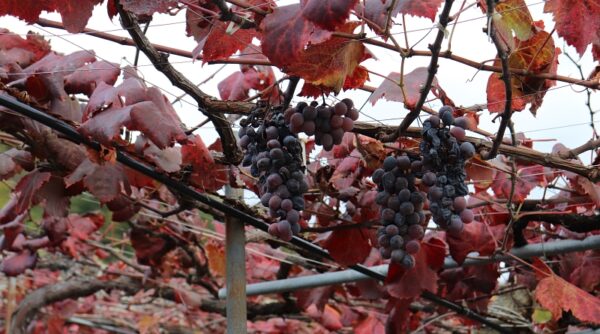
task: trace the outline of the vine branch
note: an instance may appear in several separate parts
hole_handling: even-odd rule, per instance
[[[449,22],[449,14],[454,0],[446,0],[442,11],[439,17],[439,24],[437,36],[433,44],[428,46],[431,51],[431,58],[428,70],[428,75],[424,84],[421,89],[421,93],[418,101],[401,123],[395,132],[389,135],[384,136],[380,139],[385,142],[393,141],[403,134],[410,125],[418,116],[431,88],[434,79],[437,72],[439,55],[441,50],[441,44],[444,38],[446,27]]]
[[[578,214],[531,214],[522,215],[514,224],[513,227],[515,247],[519,247],[527,245],[527,241],[523,234],[524,230],[530,222],[536,221],[549,223],[555,225],[560,225],[573,232],[582,233],[590,232],[600,230],[600,216],[598,215],[586,216]]]
[[[501,120],[497,133],[489,153],[482,157],[485,159],[492,159],[497,155],[499,147],[503,139],[506,128],[509,124],[512,113],[512,92],[511,75],[508,62],[508,54],[501,41],[496,33],[495,24],[492,18],[495,10],[495,0],[486,0],[487,7],[488,33],[496,48],[498,56],[501,62],[502,72],[500,77],[504,84],[505,92],[505,107],[503,112],[500,116]]]

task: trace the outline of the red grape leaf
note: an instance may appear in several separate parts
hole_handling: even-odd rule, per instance
[[[393,262],[390,264],[386,281],[387,290],[392,297],[403,299],[418,297],[424,289],[434,292],[437,290],[437,282],[438,278],[437,271],[442,268],[446,251],[446,243],[440,239],[433,237],[421,242],[421,247],[418,253],[414,255],[415,259],[415,267],[408,270]]]
[[[126,78],[119,86],[115,87],[110,86],[103,82],[100,82],[91,96],[84,113],[83,120],[86,121],[98,112],[112,107],[114,108],[118,108],[134,104],[145,100],[147,95],[147,89],[143,82],[135,78]]]
[[[532,190],[537,187],[544,187],[549,183],[546,177],[546,173],[550,174],[551,172],[547,170],[548,168],[541,165],[533,165],[531,166],[520,166],[517,171],[515,185],[512,200],[515,203],[521,203],[527,198]],[[495,170],[494,173],[495,175],[491,187],[495,195],[499,198],[509,199],[511,193],[512,183],[510,174]]]
[[[335,291],[335,286],[325,286],[314,288],[297,290],[294,294],[297,299],[297,304],[300,308],[304,310],[308,309],[311,305],[315,305],[318,310],[322,311],[328,301]]]
[[[18,215],[11,221],[4,223],[0,224],[0,230],[4,234],[0,238],[0,250],[9,250],[13,248],[13,243],[18,236],[23,230],[23,223],[28,214],[29,213],[25,212]],[[0,222],[5,221],[7,219],[2,219]]]
[[[33,165],[33,159],[31,153],[13,148],[0,153],[0,180],[4,180],[9,178],[15,175],[21,171],[23,166],[28,167],[30,170]]]
[[[553,18],[556,23],[556,30],[559,36],[563,37],[568,44],[575,47],[580,56],[582,56],[588,45],[592,44],[595,60],[600,60],[600,19],[600,4],[595,0],[550,0],[545,2],[544,13],[553,13]]]
[[[370,57],[364,46],[361,42],[339,37],[332,37],[324,42],[310,45],[303,51],[301,51],[297,59],[282,67],[283,71],[290,75],[297,75],[314,85],[320,85],[332,88],[335,93],[339,92],[343,86],[347,77],[352,75],[360,62]],[[357,22],[350,22],[339,28],[340,32],[352,32],[357,25]]]
[[[107,163],[102,165],[97,165],[92,173],[87,175],[83,180],[85,186],[100,202],[105,203],[110,201],[117,197],[121,192],[122,188],[129,192],[129,185],[121,165]]]
[[[369,314],[366,318],[359,322],[354,329],[354,334],[385,334],[385,326],[383,322],[379,319],[371,314]]]
[[[26,39],[24,39],[18,35],[12,33],[8,30],[0,27],[0,50],[5,50],[5,56],[13,62],[17,63],[24,68],[30,65],[30,64],[39,60],[49,53],[51,50],[49,42],[45,40],[42,36],[32,33],[28,33]],[[14,52],[19,56],[14,58],[9,55]],[[25,53],[16,53],[19,51],[25,51]]]
[[[362,162],[361,155],[358,150],[354,149],[350,155],[342,160],[335,168],[334,172],[329,181],[334,187],[336,189],[339,191],[346,189],[352,186],[356,180],[359,175],[360,169]]]
[[[494,167],[487,161],[483,160],[478,156],[474,156],[466,162],[465,167],[465,171],[467,176],[467,180],[473,182],[476,192],[484,191],[489,188],[492,184],[494,180],[494,176],[495,172]]]
[[[157,146],[162,149],[173,145],[173,141],[184,142],[187,138],[181,126],[181,122],[175,122],[172,115],[175,113],[168,113],[169,109],[161,109],[154,103],[147,101],[134,104],[130,112],[131,123],[128,127],[132,130],[139,130],[151,140]]]
[[[181,148],[179,147],[168,147],[164,149],[160,149],[155,145],[149,145],[143,152],[144,156],[148,158],[150,161],[154,162],[159,169],[165,172],[169,173],[178,172],[181,168],[182,159]]]
[[[154,236],[142,229],[136,228],[132,228],[130,232],[130,238],[132,246],[135,251],[137,259],[140,264],[154,266],[160,264],[163,257],[166,254],[176,246],[173,239]]]
[[[104,145],[109,147],[113,145],[113,141],[119,138],[121,128],[126,124],[129,124],[131,111],[134,106],[130,105],[122,108],[112,108],[95,115],[82,124],[79,130],[80,133],[97,141]]]
[[[45,1],[27,0],[3,0],[0,4],[0,16],[7,15],[16,16],[30,23],[35,23],[39,17],[42,11],[46,11],[50,12],[57,11],[61,14],[63,24],[68,32],[75,33],[83,31],[88,21],[92,14],[93,7],[98,4],[102,3],[103,0],[49,0]]]
[[[181,147],[182,160],[184,165],[191,165],[192,169],[192,173],[189,180],[191,185],[202,190],[210,191],[214,191],[219,189],[229,181],[228,177],[227,168],[224,166],[216,163],[200,136],[195,135],[188,140],[188,143]]]
[[[472,222],[464,225],[464,229],[457,237],[449,234],[446,235],[446,240],[449,246],[450,255],[457,263],[462,264],[469,253],[476,251],[482,256],[493,254],[496,248],[496,241],[501,240],[504,234],[504,226],[500,225],[491,226],[477,221]]]
[[[138,15],[147,15],[149,16],[157,12],[160,13],[167,13],[169,9],[177,6],[177,0],[154,0],[150,1],[144,0],[121,0],[120,3],[125,10],[132,12]]]
[[[486,90],[487,96],[487,107],[489,112],[496,112],[500,113],[504,112],[506,103],[505,83],[500,78],[501,75],[497,73],[492,73],[489,77]],[[512,111],[520,111],[526,108],[527,101],[523,96],[523,92],[517,88],[520,84],[520,81],[513,76],[511,79],[512,93]]]
[[[229,22],[221,21],[217,21],[212,26],[211,30],[206,39],[202,48],[202,59],[203,63],[211,61],[226,59],[238,51],[243,50],[250,44],[253,38],[257,36],[256,30],[252,29],[238,29],[230,33],[228,31]],[[260,50],[254,50],[254,52],[260,52]]]
[[[400,79],[400,73],[395,72],[391,72],[378,88],[373,93],[369,99],[370,102],[374,105],[376,101],[383,97],[387,100],[392,101],[403,102],[408,109],[412,108],[416,105],[421,93],[421,87],[425,82],[428,75],[428,71],[426,67],[419,67],[404,76],[403,85],[404,83],[404,91],[407,100],[404,102],[404,96],[399,85]],[[435,77],[432,84],[438,85]]]
[[[39,199],[36,195],[41,187],[50,180],[51,173],[47,172],[41,172],[36,170],[24,176],[15,187],[14,191],[18,201],[15,210],[16,214],[20,214],[34,205],[38,203]]]
[[[600,324],[600,299],[592,295],[554,274],[550,268],[537,258],[534,261],[534,265],[537,269],[536,276],[543,277],[538,283],[534,293],[537,300],[543,307],[551,312],[555,320],[561,319],[563,310],[566,312],[571,311],[574,316],[583,322],[587,322],[595,324]]]
[[[395,7],[392,12],[393,17],[399,13],[428,18],[433,21],[434,21],[438,9],[443,0],[398,0]]]
[[[372,233],[367,229],[352,228],[350,229],[333,231],[327,239],[323,242],[323,247],[328,250],[335,261],[346,266],[361,263],[369,256],[372,247],[369,234]]]
[[[115,83],[120,73],[120,69],[118,64],[112,63],[105,61],[96,61],[79,68],[71,74],[65,76],[65,91],[70,94],[75,94],[82,93],[90,96],[101,82],[111,85]]]
[[[306,20],[301,14],[301,9],[299,4],[295,4],[277,8],[270,14],[266,16],[261,25],[263,33],[261,46],[264,53],[275,66],[280,67],[294,62],[300,55],[306,45],[310,42],[317,43],[325,40],[332,34],[317,27],[311,22]]]
[[[333,31],[347,20],[350,14],[350,12],[358,2],[358,0],[305,0],[303,3],[302,14],[306,19],[325,29]]]
[[[569,281],[579,287],[587,291],[593,292],[595,290],[600,286],[600,255],[598,250],[591,250],[585,252],[581,262],[569,275]]]
[[[26,249],[21,252],[10,256],[5,258],[0,265],[0,269],[5,275],[9,276],[17,276],[22,273],[27,269],[32,268],[35,266],[37,259],[36,253],[32,253],[29,249]]]
[[[218,88],[221,99],[225,100],[238,101],[246,100],[249,96],[250,84],[248,79],[244,72],[237,71],[233,73],[226,78],[222,81],[218,83]]]
[[[352,74],[346,77],[342,89],[343,91],[350,89],[361,88],[368,79],[369,81],[369,76],[368,72],[364,66],[358,65]],[[335,91],[331,88],[323,85],[314,85],[310,82],[304,81],[302,88],[298,95],[299,96],[312,97],[317,98],[323,95],[327,95]]]

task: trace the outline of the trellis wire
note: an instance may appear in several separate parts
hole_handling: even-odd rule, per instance
[[[342,270],[344,271],[330,272],[326,273],[258,283],[247,285],[247,296],[286,292],[302,289],[347,283],[351,283],[371,279],[371,278],[363,274],[350,270]],[[600,249],[600,235],[587,237],[585,240],[562,240],[545,243],[531,244],[519,248],[515,248],[510,251],[510,255],[500,255],[487,257],[467,258],[462,266],[482,265],[497,262],[511,260],[513,256],[525,259],[538,256],[547,256],[596,249]],[[446,269],[456,268],[461,266],[450,257],[447,257],[444,262],[443,268]],[[388,264],[369,267],[369,269],[385,276],[388,270]],[[226,289],[219,289],[219,298],[223,298],[226,293]]]

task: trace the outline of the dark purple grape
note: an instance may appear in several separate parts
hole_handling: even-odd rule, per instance
[[[406,255],[406,253],[404,250],[400,249],[394,249],[391,253],[391,259],[392,261],[397,263],[401,263],[403,259]]]
[[[434,185],[436,182],[437,178],[434,172],[427,172],[423,174],[422,181],[425,185],[430,187]]]
[[[312,106],[307,106],[302,112],[303,116],[305,121],[314,120],[317,118],[318,113],[316,108]]]
[[[344,103],[344,105],[345,103],[348,109],[352,109],[354,105],[352,100],[348,98],[345,98],[340,101]]]
[[[304,198],[301,196],[294,196],[293,198],[292,196],[293,207],[294,209],[299,211],[304,210],[305,204]]]
[[[336,128],[338,129],[334,129],[331,131],[331,135],[333,139],[334,144],[337,145],[341,144],[344,134],[344,130],[340,128]]]
[[[452,124],[454,120],[453,113],[453,108],[449,106],[445,106],[441,107],[438,114],[445,126],[448,126]]]
[[[378,192],[376,196],[375,201],[377,204],[382,205],[386,204],[388,200],[390,195],[389,193],[385,191],[380,191],[382,192]]]
[[[389,193],[393,193],[395,188],[395,184],[396,178],[393,172],[389,171],[385,172],[382,178],[382,184],[385,190],[389,192]]]
[[[292,210],[293,206],[293,205],[292,201],[288,198],[282,200],[280,205],[281,209],[282,209],[287,212],[288,211]]]
[[[357,109],[353,108],[350,108],[346,114],[346,117],[352,120],[352,121],[356,121],[359,117],[359,112]]]
[[[240,145],[240,146],[242,149],[246,149],[248,146],[251,140],[249,136],[245,135],[244,135],[242,136],[241,137],[239,141]]]
[[[300,183],[298,180],[291,178],[286,181],[286,185],[287,187],[291,193],[299,193],[300,189]]]
[[[408,254],[402,259],[402,260],[401,264],[404,268],[409,269],[413,268],[415,265],[415,260],[413,256]]]
[[[390,238],[387,234],[383,234],[378,237],[378,243],[380,247],[386,247],[386,248],[390,246]],[[385,230],[384,231],[385,233]]]
[[[395,221],[394,220],[395,213],[393,209],[387,208],[386,208],[382,210],[381,214],[381,218],[386,221],[391,222]]]
[[[290,107],[291,108],[286,109],[284,113],[284,119],[286,123],[289,123],[293,114],[294,114],[298,111],[294,108]]]
[[[269,158],[263,158],[257,161],[257,166],[259,170],[265,170],[269,168],[271,162]]]
[[[396,158],[393,157],[393,156],[389,156],[385,158],[383,163],[383,167],[385,171],[390,171],[396,167],[397,163]]]
[[[380,253],[383,259],[389,259],[391,255],[391,251],[392,252],[390,248],[386,248],[382,247],[378,250],[380,250]]]
[[[416,239],[420,240],[424,235],[424,230],[422,226],[418,224],[413,224],[408,227],[408,234],[411,239]]]
[[[429,199],[433,201],[437,201],[441,199],[443,196],[444,195],[443,190],[442,188],[435,186],[431,186],[428,191],[428,195]]]
[[[408,180],[404,177],[397,177],[395,181],[395,187],[396,191],[400,191],[408,187]]]
[[[301,228],[299,224],[297,223],[293,224],[291,224],[291,227],[293,235],[297,235],[301,232]]]
[[[405,188],[406,189],[402,189],[398,194],[398,197],[401,202],[406,202],[410,200],[411,192],[411,191]]]
[[[352,119],[345,117],[347,118],[343,118],[343,121],[342,128],[345,132],[349,132],[352,131],[354,125],[354,121]]]
[[[397,165],[400,169],[401,170],[405,171],[411,168],[411,162],[409,157],[407,156],[401,156],[396,159],[397,161]]]
[[[281,159],[285,158],[284,157],[284,153],[282,149],[278,148],[274,148],[269,151],[269,157],[274,160]]]
[[[382,169],[377,169],[373,172],[372,177],[373,182],[377,184],[381,182],[385,171]]]
[[[385,226],[385,228],[386,234],[391,237],[398,234],[399,230],[397,226],[392,224]]]
[[[298,223],[300,216],[299,212],[297,210],[291,209],[292,210],[288,210],[286,216],[286,220],[291,224],[293,225]]]
[[[455,127],[457,126],[450,128],[450,134],[455,138],[460,141],[462,141],[466,138],[466,134],[464,129],[460,127]]]
[[[461,212],[460,213],[460,217],[465,224],[471,223],[474,219],[474,215],[473,211],[469,209],[466,209]]]
[[[276,148],[280,148],[281,146],[281,144],[279,140],[275,139],[272,139],[267,142],[267,147],[270,149]]]
[[[283,184],[277,187],[277,189],[273,192],[283,199],[292,197],[291,196],[291,194],[287,187]]]
[[[324,133],[321,138],[321,141],[324,149],[327,151],[331,150],[333,147],[333,137],[328,133]]]
[[[406,224],[406,217],[400,213],[396,213],[394,217],[394,224],[398,225],[396,226],[401,226],[405,224]]]
[[[288,241],[292,239],[293,232],[292,234],[291,224],[286,220],[282,220],[277,223],[277,229],[279,233],[279,237],[284,240]]]
[[[269,201],[272,195],[270,192],[265,192],[261,197],[261,204],[266,207],[270,206],[269,205]]]
[[[300,113],[296,113],[291,117],[290,122],[290,131],[294,133],[299,133],[301,130],[303,126],[304,122],[304,118],[302,114]]]
[[[428,119],[430,123],[432,128],[439,128],[440,123],[440,119],[439,117],[435,115],[431,115]]]
[[[314,134],[316,129],[316,125],[314,121],[310,120],[306,120],[308,121],[305,121],[302,127],[301,131],[305,133],[309,136],[315,135]]]
[[[406,217],[406,221],[407,225],[412,225],[419,224],[420,222],[421,216],[417,213],[415,212],[407,216]]]
[[[266,181],[269,189],[275,189],[280,185],[281,185],[283,181],[280,175],[278,174],[272,174],[268,176]]]
[[[422,161],[418,160],[416,160],[411,163],[411,171],[417,173],[422,171],[422,165],[423,167]]]
[[[459,213],[465,209],[467,205],[467,201],[466,200],[463,196],[459,196],[459,197],[454,198],[453,205],[454,211],[458,213]]]
[[[399,212],[406,216],[410,215],[410,214],[414,213],[414,205],[410,202],[403,202],[400,206]]]
[[[333,115],[330,120],[330,124],[332,129],[336,129],[341,128],[343,124],[343,120],[342,116],[340,116],[336,114],[337,115]]]
[[[289,135],[291,136],[286,136],[283,141],[284,146],[290,148],[298,144],[298,139],[293,136]]]
[[[469,128],[469,120],[465,117],[459,117],[454,120],[454,125],[458,127],[460,127],[466,130],[467,129]]]
[[[405,248],[406,252],[412,255],[417,254],[420,248],[420,242],[416,240],[411,240],[407,242],[406,241]]]
[[[275,126],[268,126],[265,131],[267,141],[268,140],[277,139],[279,135],[279,131],[277,127]]]
[[[332,114],[332,111],[330,107],[326,106],[319,106],[318,108],[317,106],[318,116],[318,117],[325,120],[329,120]]]
[[[391,248],[396,249],[400,249],[403,247],[404,243],[404,239],[400,235],[396,235],[392,237],[391,238],[389,242]]]
[[[468,142],[463,142],[462,144],[461,142],[460,149],[461,153],[464,158],[467,159],[471,158],[475,153],[475,148],[472,143]]]
[[[387,207],[395,211],[398,211],[401,205],[401,202],[398,197],[399,196],[393,195],[388,199],[387,203]]]
[[[334,112],[334,114],[340,116],[344,116],[348,110],[348,108],[346,104],[342,102],[338,102],[333,106]]]
[[[447,228],[448,233],[449,233],[454,236],[458,236],[462,232],[464,228],[464,224],[460,217],[456,216],[453,216]]]
[[[271,210],[275,211],[279,209],[282,201],[281,197],[280,197],[277,195],[272,195],[269,200],[269,201],[268,205]]]
[[[280,237],[278,228],[278,224],[276,223],[272,224],[268,227],[268,233],[276,237]]]

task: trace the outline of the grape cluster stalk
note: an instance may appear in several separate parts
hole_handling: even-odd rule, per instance
[[[386,157],[381,168],[374,171],[372,178],[379,188],[375,200],[381,207],[380,213],[382,225],[377,232],[380,251],[383,258],[388,259],[407,268],[412,268],[415,264],[414,255],[420,250],[420,240],[423,238],[427,221],[423,210],[427,197],[417,188],[417,179],[421,175],[422,165],[421,161],[404,155],[396,157],[392,156]]]
[[[441,228],[453,235],[459,235],[464,228],[464,224],[472,222],[474,218],[473,212],[466,208],[467,204],[465,197],[468,193],[468,189],[464,181],[466,176],[464,168],[466,159],[471,158],[475,152],[474,146],[470,143],[465,141],[465,130],[468,126],[468,120],[464,117],[453,118],[452,108],[444,105],[439,111],[438,115],[433,115],[423,122],[422,133],[423,140],[420,144],[420,149],[423,159],[423,173],[422,182],[428,189],[429,208],[434,222]]]
[[[281,112],[274,111],[269,120],[260,119],[259,115],[253,114],[240,122],[239,143],[244,152],[243,166],[250,167],[251,175],[258,178],[260,200],[262,205],[268,208],[270,216],[277,221],[269,226],[269,233],[284,240],[288,241],[296,234],[300,233],[300,213],[305,207],[303,195],[308,189],[308,184],[305,179],[301,145],[296,134],[290,132]]]
[[[296,135],[303,132],[308,136],[315,136],[315,144],[322,145],[324,150],[329,151],[336,145],[341,144],[344,134],[351,131],[359,115],[358,110],[355,109],[352,100],[346,98],[337,103],[332,106],[324,105],[318,105],[318,102],[314,101],[309,104],[305,102],[301,102],[296,105],[285,110],[284,115],[285,120],[289,126],[289,130]]]

